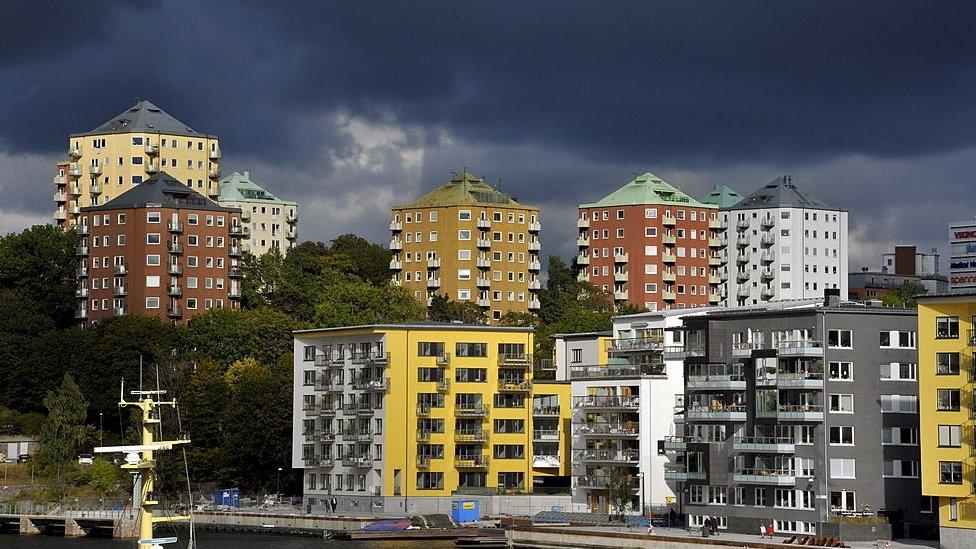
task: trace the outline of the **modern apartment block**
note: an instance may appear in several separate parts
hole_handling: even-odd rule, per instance
[[[335,496],[344,512],[376,510],[393,513],[449,512],[452,496],[473,497],[532,492],[566,478],[568,467],[569,384],[553,382],[533,383],[532,374],[533,329],[437,323],[420,323],[303,330],[295,332],[293,466],[304,470],[304,503],[315,508]]]
[[[580,204],[577,224],[579,253],[576,259],[579,280],[587,281],[611,294],[617,304],[627,303],[651,310],[707,306],[721,302],[720,285],[720,268],[727,262],[724,254],[726,225],[719,220],[716,206],[700,203],[651,173],[645,173],[597,202]]]
[[[841,302],[833,292],[820,304],[787,301],[684,317],[685,347],[684,396],[675,401],[679,435],[665,440],[663,449],[672,461],[667,474],[690,526],[700,526],[706,517],[716,517],[720,528],[738,532],[755,532],[761,523],[772,524],[778,533],[816,533],[835,536],[843,528],[845,540],[886,537],[884,522],[890,523],[891,536],[921,535],[931,521],[922,502],[919,461],[918,370],[915,311]],[[856,523],[876,523],[858,533]]]
[[[675,397],[683,392],[683,337],[681,317],[708,309],[687,309],[644,313],[615,318],[612,337],[602,334],[557,336],[557,377],[567,376],[571,380],[573,401],[572,429],[573,451],[573,507],[575,511],[608,513],[613,511],[607,493],[607,483],[621,477],[632,479],[633,489],[630,510],[663,513],[675,505],[675,494],[665,479],[665,468],[669,461],[658,450],[660,442],[675,434],[673,411]],[[599,355],[595,362],[590,359],[594,344],[599,345]],[[561,354],[559,347],[567,347]]]
[[[492,320],[498,320],[508,311],[533,312],[539,310],[541,231],[538,208],[518,203],[515,199],[467,172],[462,172],[413,203],[394,207],[392,211],[390,248],[394,255],[390,263],[393,283],[410,289],[418,298],[429,302],[434,295],[444,295],[453,300],[475,301]]]
[[[242,242],[249,236],[249,229],[241,222],[239,209],[223,207],[161,171],[103,205],[82,207],[74,227],[82,239],[76,251],[78,258],[76,295],[79,301],[76,318],[87,324],[126,314],[153,316],[177,322],[186,320],[211,308],[238,308],[240,292]]]
[[[940,533],[940,547],[947,549],[970,548],[976,546],[976,420],[976,366],[973,359],[976,348],[976,293],[961,293],[952,295],[921,296],[918,307],[919,368],[922,492],[932,500],[932,510],[937,513]]]
[[[56,190],[54,197],[56,207],[54,218],[59,226],[70,227],[75,225],[83,207],[103,205],[157,173],[164,172],[201,194],[216,200],[218,193],[220,149],[218,137],[196,131],[148,101],[139,101],[135,105],[92,130],[69,135],[68,159],[58,163],[58,174],[54,179]]]
[[[296,202],[284,201],[265,189],[261,183],[251,178],[251,174],[247,169],[241,173],[235,172],[219,182],[219,197],[218,202],[221,206],[240,208],[243,223],[250,226],[251,234],[248,252],[259,257],[272,249],[277,249],[284,255],[294,244],[298,236],[298,207]]]
[[[729,271],[726,290],[729,305],[754,305],[773,300],[819,297],[827,289],[838,289],[844,297],[848,294],[848,213],[825,203],[797,187],[790,175],[779,177],[732,206],[723,209],[723,218],[735,229],[728,242]]]

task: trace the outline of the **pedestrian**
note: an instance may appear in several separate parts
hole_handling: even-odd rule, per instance
[[[676,524],[676,513],[674,509],[675,508],[671,508],[669,514],[669,526],[673,528]]]
[[[766,524],[763,522],[761,522],[759,527],[760,535],[761,539],[765,539],[766,535]]]
[[[712,517],[711,520],[711,534],[716,536],[718,535],[717,530],[718,522],[716,517]]]
[[[767,537],[772,540],[774,533],[774,529],[772,521],[771,522],[767,524],[766,529]]]
[[[653,535],[654,531],[654,527],[653,523],[654,519],[654,515],[652,511],[649,516],[649,520],[648,524],[647,533],[649,535]]]
[[[702,532],[704,537],[708,537],[711,532],[711,519],[708,517],[706,517],[703,522]]]
[[[335,514],[337,510],[337,507],[338,503],[335,497],[332,497],[330,503],[331,509],[333,514]]]

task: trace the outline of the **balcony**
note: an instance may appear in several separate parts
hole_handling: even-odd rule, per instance
[[[760,242],[760,245],[764,248],[770,248],[775,244],[775,240],[774,235],[767,233],[762,235]]]
[[[708,238],[708,244],[710,248],[720,248],[724,247],[725,243],[724,239],[718,238]]]
[[[470,455],[468,456],[455,456],[455,468],[462,469],[488,469],[490,460],[487,455]]]
[[[81,257],[85,257],[89,256],[90,251],[88,246],[84,245],[76,245],[75,255]]]
[[[437,288],[441,287],[441,281],[440,277],[429,277],[426,282],[427,288]]]
[[[625,283],[629,281],[629,273],[625,272],[614,272],[614,281],[617,283]]]
[[[590,228],[590,220],[587,218],[579,218],[577,221],[577,228],[581,230],[585,230]]]
[[[416,441],[420,443],[426,443],[430,442],[432,433],[429,429],[421,429],[416,432]]]
[[[595,438],[599,439],[610,438],[632,438],[637,437],[640,433],[639,422],[613,423],[605,423],[588,422],[579,424],[574,434],[586,438]]]
[[[435,359],[435,365],[439,367],[448,367],[451,363],[451,353],[443,353],[436,356]]]
[[[744,285],[737,286],[736,295],[738,299],[747,299],[751,296],[749,287]],[[735,356],[735,349],[733,349],[733,355],[731,356]],[[748,355],[742,355],[745,356],[750,356]]]
[[[710,219],[708,225],[709,229],[716,231],[724,231],[728,229],[728,226],[726,222],[720,219]]]
[[[541,243],[538,241],[530,241],[529,243],[528,241],[527,249],[531,252],[539,252],[541,249]]]
[[[775,226],[775,221],[772,217],[768,216],[763,216],[760,221],[760,226],[762,230],[767,231],[771,229]]]
[[[184,250],[183,246],[176,242],[169,242],[167,245],[167,249],[169,253],[175,255],[179,255],[183,254]]]
[[[736,246],[739,248],[747,248],[750,244],[750,235],[741,235],[736,238]]]
[[[402,232],[403,228],[403,226],[402,222],[398,221],[391,221],[389,227],[390,227],[390,231],[395,233]]]
[[[440,269],[442,265],[441,259],[437,258],[429,258],[427,261],[427,269]]]
[[[489,288],[491,284],[491,280],[485,277],[478,277],[476,281],[476,286],[479,288]]]
[[[229,228],[229,235],[233,237],[240,238],[245,238],[249,237],[250,233],[250,228],[244,225],[232,223]]]
[[[775,292],[771,288],[765,287],[760,290],[760,298],[765,300],[769,300],[775,297]]]
[[[506,379],[498,379],[498,392],[510,392],[527,393],[531,392],[532,384],[530,380]]]
[[[629,290],[614,290],[614,301],[627,301],[629,298]]]
[[[343,467],[354,468],[371,468],[373,459],[368,455],[361,455],[359,456],[346,456],[342,461]]]
[[[445,378],[441,378],[436,381],[436,388],[439,393],[449,393],[451,385],[450,379]]]
[[[675,246],[677,242],[675,235],[670,235],[666,234],[661,237],[662,244],[666,246]]]
[[[220,178],[220,174],[219,169],[213,168],[215,169],[212,169],[208,170],[208,177],[212,180],[217,180]]]
[[[528,225],[528,232],[532,233],[536,233],[541,232],[541,223],[537,221],[531,221]]]
[[[241,292],[239,288],[235,288],[233,287],[229,289],[228,294],[228,298],[231,299],[241,299]]]
[[[69,146],[68,150],[68,154],[69,158],[74,159],[81,158],[82,154],[82,150],[81,145],[76,143],[72,146]]]
[[[392,251],[399,251],[403,249],[403,243],[399,238],[395,238],[390,240],[389,249]]]
[[[670,215],[662,215],[661,218],[662,225],[668,227],[672,227],[676,226],[677,221],[675,217]]]
[[[178,221],[170,221],[167,226],[169,232],[176,234],[182,233],[184,230],[184,226],[182,222]]]
[[[117,276],[126,276],[128,273],[127,268],[125,264],[118,264],[114,266],[114,274]]]
[[[746,271],[738,271],[737,274],[736,279],[738,283],[744,283],[749,281],[750,275],[750,271],[744,270]]]
[[[796,476],[794,470],[784,469],[762,468],[738,468],[733,471],[733,482],[739,484],[779,486],[794,486],[796,482]]]
[[[733,451],[741,453],[780,454],[795,454],[795,445],[792,438],[784,437],[733,437]]]
[[[743,219],[736,222],[736,228],[739,232],[743,232],[748,230],[750,226],[749,220],[747,219]]]
[[[528,309],[531,310],[537,310],[541,309],[541,302],[537,299],[531,299],[528,303]]]
[[[455,417],[487,417],[489,412],[489,408],[487,405],[479,404],[475,404],[471,405],[467,404],[457,404],[455,407]]]
[[[675,292],[666,290],[661,292],[662,299],[665,301],[672,302],[676,301],[677,295]]]
[[[483,230],[491,230],[491,220],[484,218],[480,218],[476,220],[476,228]]]
[[[721,302],[722,300],[722,295],[718,293],[712,293],[708,294],[708,300],[710,304],[716,304]]]
[[[809,339],[799,339],[797,340],[782,340],[775,343],[774,347],[777,349],[779,356],[786,357],[823,357],[824,353],[822,342]]]
[[[578,236],[577,241],[577,246],[580,248],[584,248],[589,247],[590,243],[589,237],[585,236]]]
[[[719,253],[709,257],[709,266],[713,268],[722,267],[726,262],[724,254]]]
[[[148,143],[146,143],[144,147],[145,154],[151,157],[158,156],[159,152],[159,147]]]
[[[182,266],[178,264],[169,264],[167,269],[167,273],[172,276],[182,276],[184,271]]]
[[[541,289],[541,281],[537,279],[533,279],[528,281],[528,289],[530,290],[537,291]]]
[[[241,214],[240,218],[242,222],[247,223],[251,221],[251,210],[245,209],[241,210]]]
[[[402,270],[402,265],[403,265],[401,261],[394,259],[390,261],[389,266],[390,270],[398,271]]]
[[[213,161],[218,161],[221,157],[221,152],[219,148],[213,147],[209,152],[209,159]]]
[[[490,259],[483,257],[479,257],[476,261],[476,265],[478,269],[488,269],[491,267],[491,263]]]
[[[593,449],[575,450],[574,462],[590,464],[614,464],[637,465],[639,461],[639,451],[636,449]]]
[[[752,356],[752,352],[755,350],[765,349],[766,345],[762,342],[745,342],[741,343],[733,343],[731,351],[731,356],[734,358],[748,358]]]
[[[53,194],[53,196],[56,203],[63,203],[67,202],[68,198],[67,194],[63,191],[59,191]]]
[[[723,283],[723,281],[721,275],[710,275],[708,278],[708,284],[713,285],[718,285]]]
[[[759,410],[755,413],[757,418],[770,419],[774,419],[778,421],[819,422],[823,421],[824,416],[823,407],[820,405],[778,405],[775,410]]]
[[[285,234],[285,238],[289,240],[296,240],[298,236],[298,231],[296,227],[293,226],[288,228]]]
[[[82,191],[80,186],[76,184],[69,186],[69,194],[74,197],[79,197],[82,195]]]
[[[589,490],[604,490],[606,487],[606,477],[603,475],[582,475],[577,477],[575,483],[577,487]],[[634,482],[634,491],[639,490],[639,485]]]
[[[70,163],[69,167],[67,172],[69,176],[74,177],[80,177],[82,173],[80,166],[76,163]]]
[[[699,405],[692,405],[687,407],[685,411],[685,418],[690,421],[702,420],[709,421],[721,421],[742,422],[746,421],[746,406],[743,404],[715,404],[707,406]]]
[[[630,377],[645,376],[666,377],[666,368],[664,364],[656,362],[655,363],[633,364],[580,365],[572,365],[570,368],[570,379],[594,379],[620,377]]]
[[[356,415],[362,417],[370,417],[374,415],[375,411],[373,405],[366,403],[360,403],[356,410]]]
[[[229,278],[241,278],[243,275],[242,269],[238,266],[231,266],[228,270],[228,274]]]
[[[639,396],[591,396],[575,397],[573,399],[574,408],[593,411],[616,411],[635,412],[638,410],[640,401]]]
[[[73,204],[72,203],[68,209],[68,210],[71,215],[76,216],[80,214],[80,206],[77,202]]]
[[[432,405],[428,404],[417,404],[417,417],[430,417],[431,413],[432,413],[433,409]]]
[[[181,318],[183,315],[181,307],[175,305],[167,308],[167,315],[169,318],[176,319]]]
[[[76,319],[83,320],[88,318],[88,311],[86,307],[81,307],[77,309],[76,308],[74,318]]]
[[[532,365],[532,355],[530,354],[519,353],[513,354],[499,353],[497,361],[497,366],[505,368],[527,368]]]
[[[663,447],[666,452],[682,453],[687,451],[687,447],[688,443],[692,443],[701,442],[701,440],[696,437],[686,436],[666,436],[663,441]]]
[[[804,389],[819,390],[824,388],[824,380],[822,368],[817,368],[809,371],[795,372],[784,371],[766,372],[757,369],[756,382],[756,387],[774,387],[784,389]]]
[[[120,317],[125,315],[127,310],[123,307],[114,307],[113,310],[113,315],[117,317]]]
[[[53,213],[53,218],[57,221],[65,221],[67,218],[67,214],[64,208],[59,208]]]
[[[533,441],[540,442],[558,442],[560,437],[558,430],[537,429],[533,431]]]
[[[150,175],[156,174],[159,170],[159,164],[157,161],[150,159],[145,165],[145,172]]]
[[[96,196],[101,195],[102,191],[101,187],[97,181],[93,181],[89,188],[89,192],[92,196]]]
[[[607,348],[607,352],[612,354],[617,353],[644,352],[651,351],[661,351],[664,347],[664,341],[663,337],[646,337],[644,338],[621,338],[611,340]]]
[[[677,259],[675,254],[665,252],[660,255],[662,263],[669,264],[675,264]]]
[[[489,308],[491,305],[490,300],[486,298],[479,298],[476,303],[480,307],[485,308]]]
[[[665,465],[664,477],[665,481],[678,482],[684,482],[694,480],[704,480],[708,477],[705,471],[691,471],[685,466],[666,462]]]
[[[690,391],[693,390],[721,390],[744,391],[746,388],[746,383],[745,376],[740,373],[718,373],[720,374],[697,375],[686,375],[686,389]]]
[[[588,273],[584,271],[580,271],[577,275],[576,279],[577,279],[578,282],[589,282],[590,278]]]
[[[536,259],[537,260],[530,260],[527,266],[528,271],[537,272],[541,270],[541,265],[540,261]]]
[[[76,289],[75,294],[76,298],[82,299],[86,299],[89,295],[89,291],[88,288],[84,287],[80,287]]]
[[[770,282],[774,277],[774,273],[772,269],[768,267],[766,267],[760,270],[760,277],[763,282],[766,283]]]
[[[491,241],[486,238],[478,238],[476,241],[477,248],[482,249],[491,249]]]
[[[322,465],[323,459],[321,456],[315,455],[306,455],[301,458],[305,467],[318,467]]]
[[[483,429],[460,429],[455,431],[454,436],[455,442],[464,443],[486,443],[489,439],[489,433]]]
[[[119,285],[114,287],[113,292],[114,296],[119,297],[124,297],[128,294],[126,286],[124,285]]]
[[[88,267],[83,265],[77,268],[75,272],[77,278],[87,278],[89,274]]]
[[[228,246],[228,257],[241,257],[242,254],[240,246],[236,245]]]
[[[770,264],[775,262],[775,253],[770,250],[764,250],[760,255],[760,259],[761,263],[766,264]]]
[[[551,405],[549,406],[535,406],[533,409],[533,417],[541,417],[556,418],[560,417],[560,405]]]
[[[286,219],[285,220],[287,224],[295,224],[299,221],[299,217],[296,213],[292,212],[291,212],[286,215]]]

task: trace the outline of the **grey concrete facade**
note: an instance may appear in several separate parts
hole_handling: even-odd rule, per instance
[[[780,310],[755,309],[713,313],[686,319],[685,395],[676,406],[676,416],[684,421],[684,434],[664,446],[675,465],[670,476],[691,525],[713,516],[729,531],[752,533],[772,521],[777,533],[823,533],[825,523],[840,521],[844,515],[888,517],[894,537],[905,537],[914,526],[933,522],[921,512],[918,446],[916,312],[835,302],[828,306]]]

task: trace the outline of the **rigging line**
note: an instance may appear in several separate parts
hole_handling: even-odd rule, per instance
[[[188,468],[188,463],[186,451],[186,445],[182,445],[181,449],[183,455],[185,480],[186,480],[187,493],[189,500],[187,513],[189,517],[189,540],[188,549],[193,549],[195,546],[195,537],[193,515],[193,497]],[[178,405],[174,405],[177,421],[178,429],[182,436],[183,431],[180,411]]]

